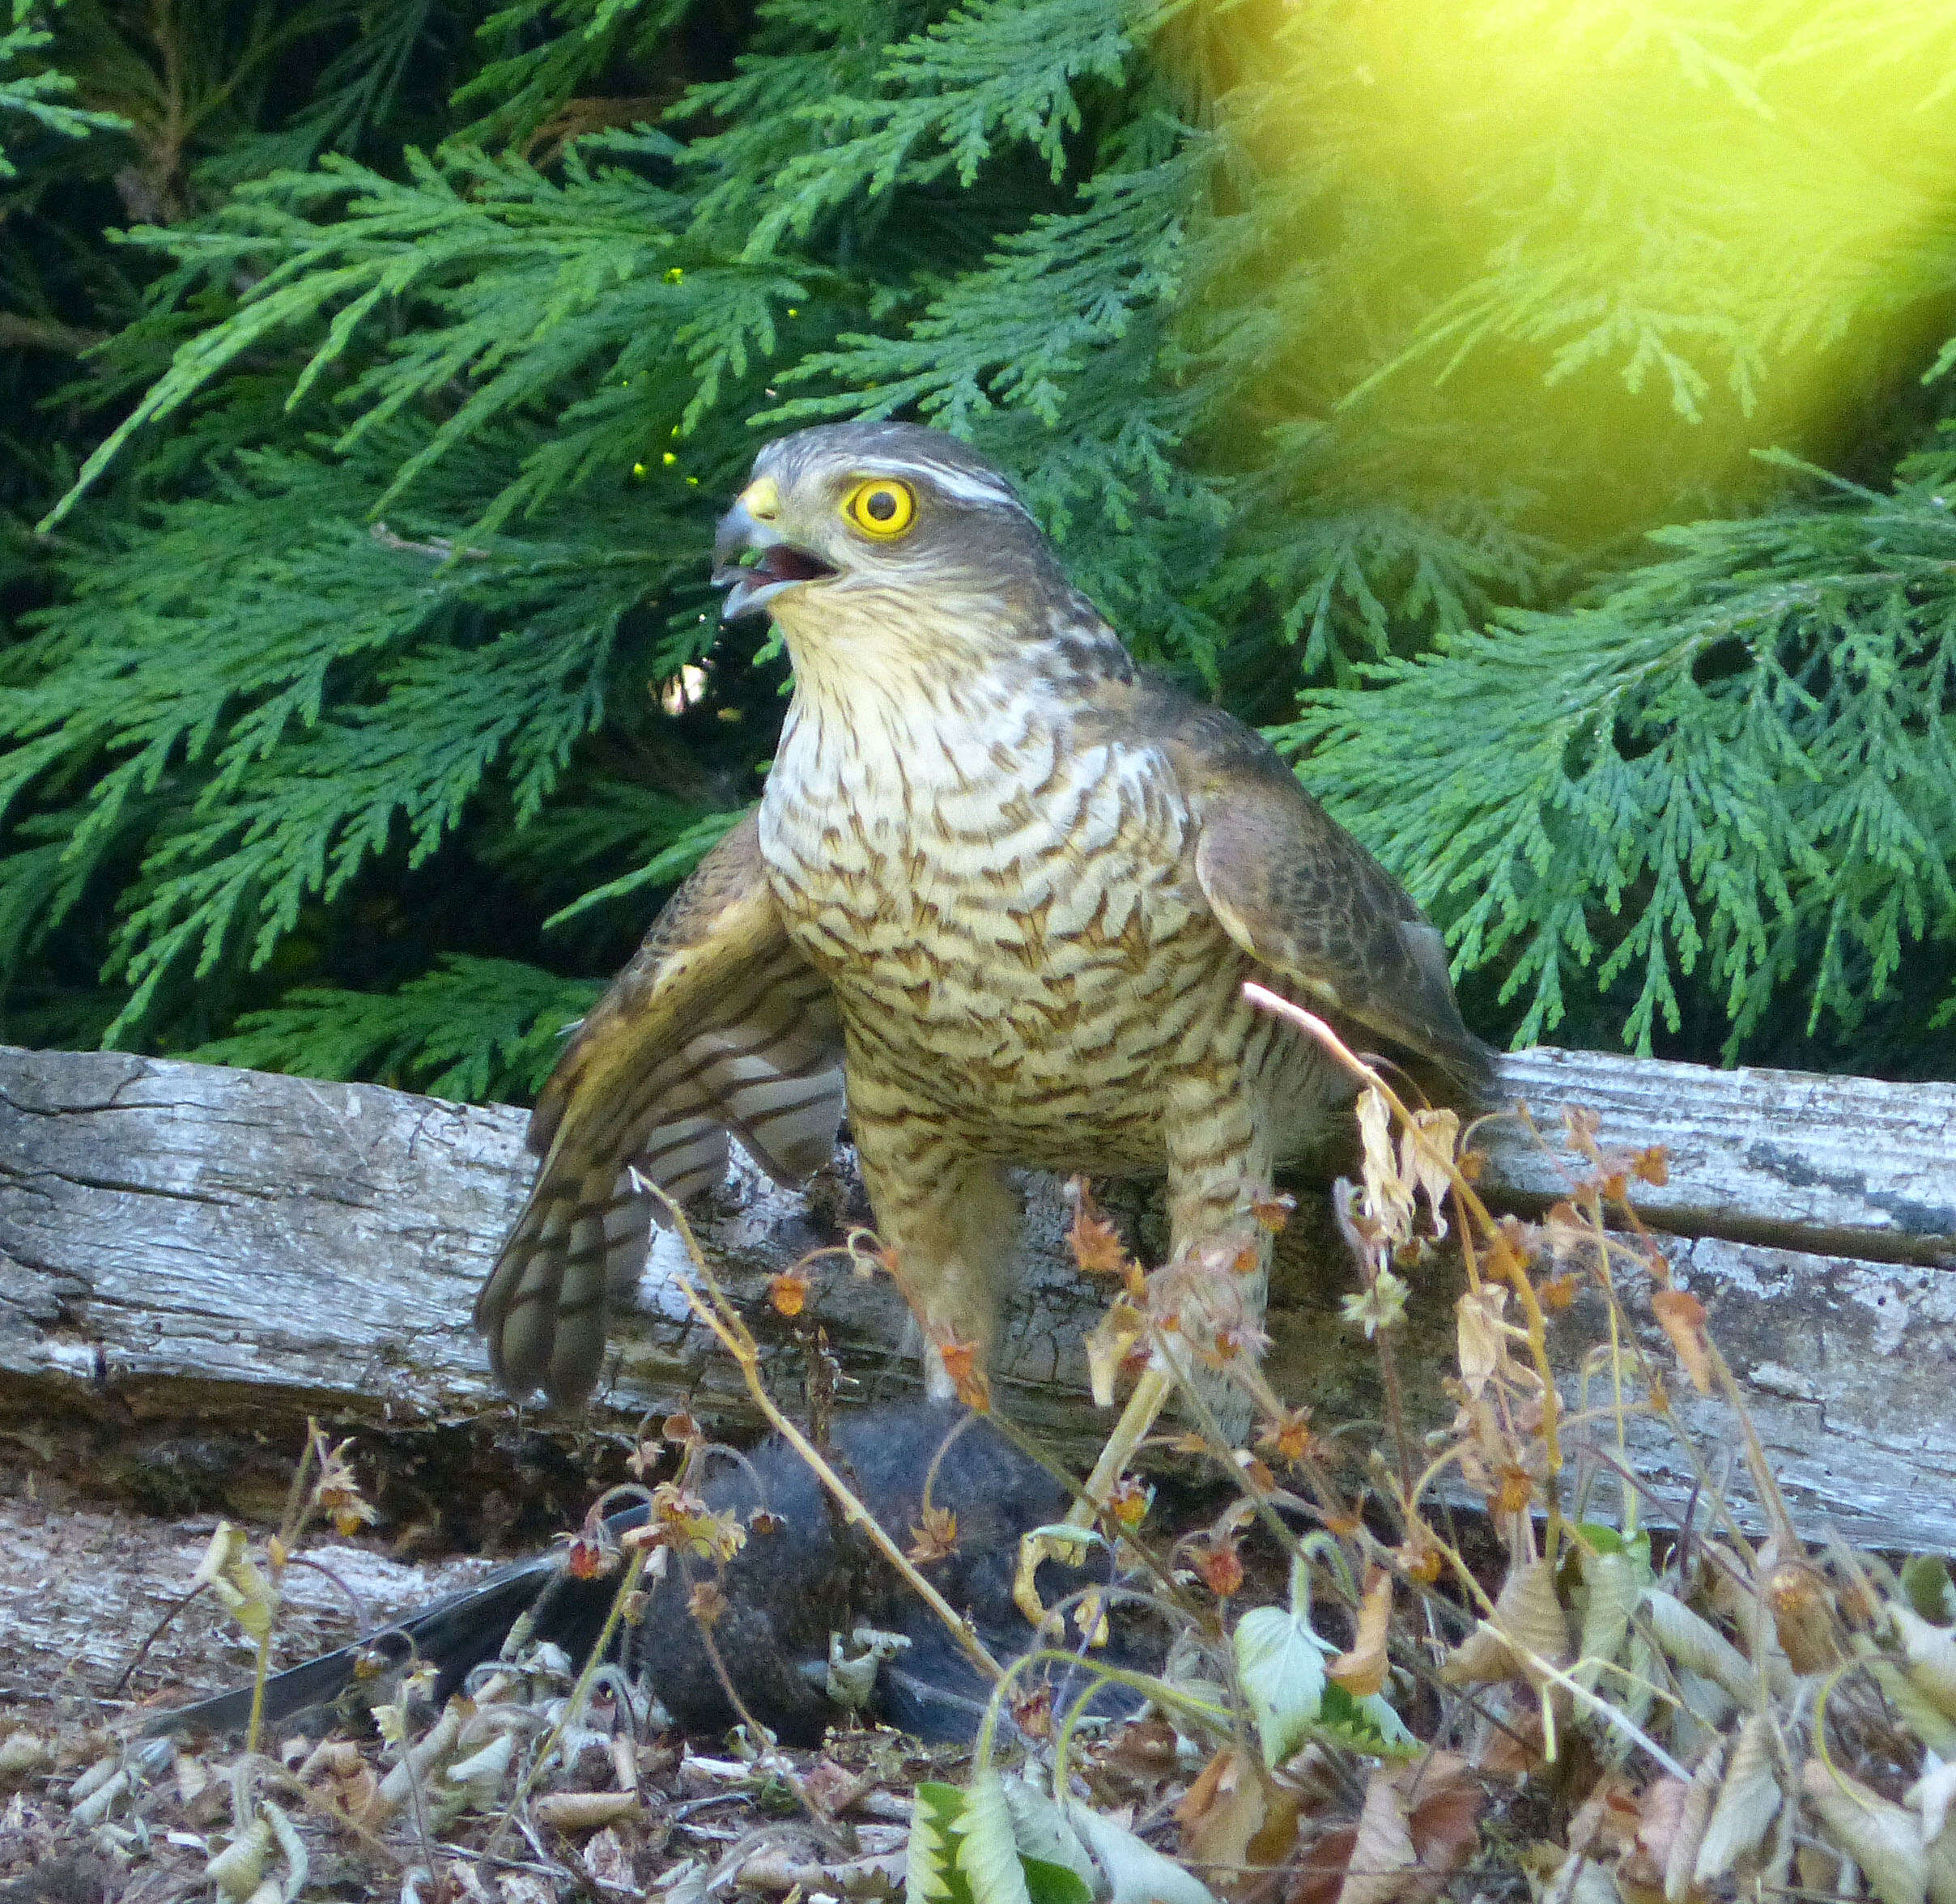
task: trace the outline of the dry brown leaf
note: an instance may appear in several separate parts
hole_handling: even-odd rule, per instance
[[[1223,1867],[1275,1864],[1287,1858],[1294,1843],[1303,1800],[1299,1794],[1285,1791],[1269,1779],[1254,1758],[1226,1748],[1214,1757],[1175,1810],[1183,1830],[1184,1853],[1194,1862]]]
[[[1641,1802],[1634,1787],[1623,1774],[1615,1772],[1601,1778],[1573,1815],[1566,1834],[1569,1850],[1595,1858],[1615,1858],[1635,1847],[1642,1821]]]
[[[1935,1707],[1946,1717],[1956,1718],[1956,1630],[1938,1626],[1923,1618],[1905,1603],[1893,1602],[1888,1609],[1897,1633],[1903,1643],[1911,1679]]]
[[[1481,1625],[1443,1661],[1439,1673],[1444,1684],[1453,1685],[1520,1677],[1534,1681],[1541,1676],[1515,1648],[1550,1665],[1564,1667],[1571,1657],[1567,1618],[1556,1596],[1553,1568],[1546,1560],[1537,1559],[1512,1570],[1496,1600],[1493,1619]]]
[[[1715,1383],[1712,1354],[1703,1327],[1708,1315],[1701,1302],[1685,1290],[1672,1289],[1655,1290],[1651,1298],[1653,1311],[1694,1384],[1701,1395],[1712,1395]]]
[[[1801,1676],[1829,1672],[1839,1664],[1843,1655],[1837,1636],[1835,1593],[1829,1583],[1815,1568],[1801,1561],[1787,1561],[1772,1568],[1766,1579],[1763,1596],[1781,1647],[1793,1672]]]
[[[1661,1895],[1664,1875],[1679,1834],[1691,1787],[1689,1781],[1667,1774],[1655,1780],[1643,1794],[1632,1851],[1620,1868],[1620,1874],[1626,1881]]]
[[[1376,1768],[1371,1776],[1338,1904],[1431,1904],[1451,1875],[1465,1864],[1478,1847],[1484,1793],[1464,1761],[1454,1753],[1435,1751],[1414,1763]]]
[[[1435,1240],[1444,1239],[1448,1232],[1443,1205],[1451,1187],[1451,1169],[1461,1131],[1458,1116],[1453,1110],[1443,1108],[1417,1110],[1401,1138],[1400,1179],[1427,1200]]]
[[[1421,1872],[1421,1895],[1430,1898],[1438,1894],[1446,1878],[1465,1865],[1479,1845],[1479,1819],[1486,1804],[1486,1794],[1462,1757],[1451,1753],[1435,1751],[1412,1766],[1401,1766],[1395,1774],[1410,1804],[1408,1825]]]
[[[1520,1687],[1503,1685],[1481,1694],[1478,1703],[1482,1709],[1469,1759],[1477,1773],[1483,1778],[1515,1783],[1545,1766],[1545,1734],[1541,1706],[1531,1693]]]
[[[1461,1296],[1456,1304],[1457,1355],[1461,1380],[1470,1396],[1479,1396],[1495,1375],[1501,1373],[1511,1358],[1503,1315],[1510,1292],[1507,1286],[1488,1285]]]
[[[1844,1881],[1852,1882],[1852,1861],[1844,1861],[1839,1852],[1814,1839],[1802,1837],[1796,1842],[1793,1866],[1801,1892],[1811,1898],[1825,1899],[1839,1895]]]
[[[1853,1859],[1881,1904],[1925,1904],[1928,1885],[1928,1864],[1918,1819],[1914,1815],[1843,1773],[1809,1758],[1802,1768],[1802,1787],[1827,1841]]]
[[[1758,1705],[1760,1689],[1758,1672],[1744,1655],[1712,1625],[1669,1593],[1653,1587],[1643,1596],[1643,1613],[1663,1652],[1678,1665],[1712,1682],[1739,1705],[1750,1707]]]
[[[595,1830],[640,1814],[641,1803],[637,1793],[614,1791],[551,1793],[535,1800],[534,1813],[539,1822],[568,1834]]]
[[[1388,1571],[1375,1565],[1369,1571],[1363,1593],[1352,1647],[1326,1666],[1327,1676],[1354,1698],[1365,1698],[1380,1692],[1384,1686],[1388,1666],[1387,1644],[1392,1606],[1393,1580]]]
[[[1758,1711],[1750,1716],[1741,1730],[1696,1855],[1691,1881],[1700,1888],[1715,1882],[1731,1871],[1739,1859],[1757,1849],[1784,1801],[1780,1756],[1774,1736],[1772,1719],[1767,1711]]]
[[[1212,1812],[1226,1804],[1244,1783],[1246,1768],[1240,1754],[1226,1746],[1215,1753],[1174,1808],[1174,1814],[1187,1840],[1204,1827]]]
[[[1450,1686],[1495,1683],[1520,1677],[1520,1668],[1513,1652],[1491,1627],[1483,1623],[1465,1638],[1442,1661],[1438,1670],[1441,1684]]]
[[[1695,1768],[1682,1808],[1665,1866],[1664,1894],[1668,1904],[1679,1904],[1692,1888],[1692,1876],[1718,1789],[1724,1756],[1724,1741],[1715,1740]]]
[[[1285,1895],[1285,1904],[1335,1904],[1346,1879],[1357,1838],[1356,1829],[1342,1825],[1326,1832],[1312,1842],[1291,1870]]]
[[[1389,1111],[1384,1096],[1375,1086],[1367,1086],[1360,1094],[1356,1111],[1362,1140],[1362,1171],[1365,1213],[1379,1225],[1387,1240],[1394,1247],[1413,1239],[1415,1208],[1412,1186],[1402,1179],[1391,1135]]]
[[[1587,1592],[1577,1642],[1578,1662],[1573,1674],[1580,1684],[1592,1689],[1598,1684],[1606,1664],[1616,1658],[1642,1595],[1642,1586],[1630,1557],[1622,1553],[1609,1553],[1591,1551],[1582,1556],[1583,1579]]]
[[[1401,1904],[1413,1893],[1407,1876],[1417,1865],[1405,1795],[1386,1768],[1381,1765],[1374,1770],[1368,1782],[1345,1880],[1337,1893],[1336,1904]]]
[[[741,1891],[781,1895],[830,1889],[835,1881],[822,1866],[797,1853],[800,1848],[790,1842],[765,1846],[746,1859],[740,1867],[738,1881]]]

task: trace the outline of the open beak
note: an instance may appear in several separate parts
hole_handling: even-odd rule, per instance
[[[771,524],[776,504],[772,481],[764,479],[751,486],[719,522],[714,542],[712,583],[728,589],[721,618],[726,622],[763,610],[785,589],[826,579],[836,572],[829,565],[787,542]]]

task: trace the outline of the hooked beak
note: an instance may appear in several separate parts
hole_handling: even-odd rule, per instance
[[[728,622],[762,610],[785,589],[827,579],[836,572],[829,565],[787,542],[772,525],[779,508],[778,491],[772,478],[762,478],[750,485],[718,524],[713,548],[712,584],[728,589],[721,618]]]

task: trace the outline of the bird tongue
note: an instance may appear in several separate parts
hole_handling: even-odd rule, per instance
[[[804,581],[821,579],[836,572],[828,565],[785,543],[764,552],[759,567],[772,580]]]
[[[776,543],[762,550],[755,559],[745,563],[725,564],[715,571],[713,581],[722,585],[744,581],[766,584],[806,581],[821,579],[836,572],[827,565],[789,545]]]

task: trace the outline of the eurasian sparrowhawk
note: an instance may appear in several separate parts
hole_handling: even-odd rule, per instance
[[[1459,1096],[1490,1082],[1492,1054],[1462,1023],[1440,938],[1402,888],[1304,792],[1275,751],[1244,725],[1137,667],[997,470],[955,439],[921,426],[881,423],[812,427],[768,445],[715,542],[728,618],[765,608],[785,635],[796,689],[760,805],[695,870],[564,1052],[531,1119],[539,1177],[476,1305],[496,1372],[510,1391],[578,1400],[597,1378],[611,1306],[644,1264],[651,1212],[631,1170],[682,1198],[721,1180],[732,1133],[778,1180],[793,1184],[829,1158],[845,1106],[874,1215],[932,1328],[989,1351],[1018,1214],[1009,1166],[1101,1175],[1164,1171],[1177,1250],[1240,1218],[1244,1184],[1324,1141],[1347,1117],[1354,1086],[1319,1048],[1245,1004],[1241,984],[1253,976]],[[1261,1272],[1250,1272],[1247,1300],[1261,1315]]]

